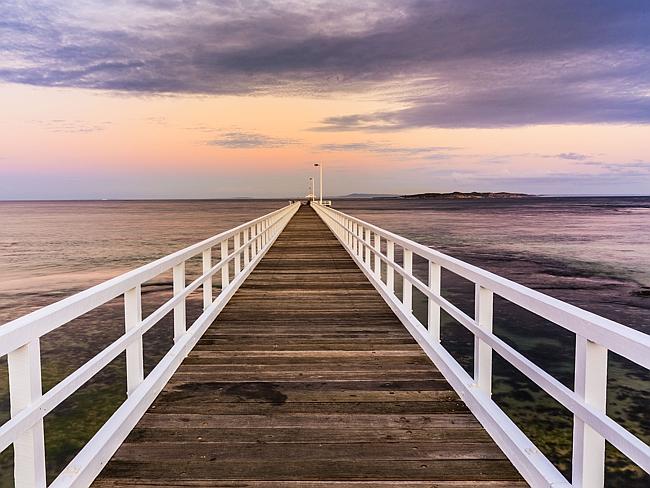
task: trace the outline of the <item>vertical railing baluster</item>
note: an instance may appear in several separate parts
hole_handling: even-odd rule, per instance
[[[345,220],[346,226],[345,225],[346,230],[345,235],[346,233],[346,243],[350,248],[351,244],[351,235],[349,231],[351,231],[351,223],[350,219],[346,218]]]
[[[250,226],[244,230],[244,239],[245,243],[244,250],[244,267],[245,267],[249,264],[250,260],[250,249],[251,245],[249,241],[250,241],[251,235],[250,237],[251,230]]]
[[[358,256],[361,261],[363,257],[362,232],[362,227],[361,225],[357,223],[357,256]]]
[[[492,348],[478,337],[474,337],[474,379],[478,387],[487,394],[491,396],[492,382]],[[493,292],[477,283],[475,286],[475,321],[478,327],[491,334],[493,327]]]
[[[377,277],[381,280],[381,261],[380,257],[381,247],[381,238],[379,234],[375,232],[374,235],[374,272]]]
[[[212,275],[204,281],[202,286],[203,292],[203,310],[207,309],[211,305],[213,296],[212,293],[213,284]],[[204,275],[209,272],[212,266],[212,249],[208,248],[202,252],[202,271]]]
[[[364,263],[370,270],[371,266],[371,255],[370,257],[371,251],[370,247],[371,245],[371,230],[365,227],[363,228],[364,234],[364,251],[365,249],[364,256]]]
[[[576,339],[575,372],[575,393],[584,400],[586,404],[600,412],[605,413],[606,409],[607,377],[607,370],[608,352],[606,348],[577,334]],[[604,484],[605,440],[600,434],[578,417],[574,415],[572,473],[572,485],[581,488],[602,488]]]
[[[413,255],[412,251],[405,248],[403,248],[403,267],[405,271],[405,276],[402,277],[403,285],[403,300],[402,300],[404,308],[408,313],[412,312],[412,282],[406,278],[412,276],[412,267]]]
[[[229,283],[229,264],[226,260],[228,256],[228,239],[221,241],[220,248],[220,259],[222,264],[221,271],[222,293],[228,287]]]
[[[237,232],[234,236],[234,249],[233,251],[235,255],[234,264],[234,273],[235,277],[240,273],[241,269],[241,246],[240,241],[241,233]]]
[[[140,335],[126,347],[127,395],[131,395],[144,379],[143,348],[143,338],[141,333]],[[128,332],[141,326],[142,318],[141,285],[138,285],[124,293],[125,331]]]
[[[428,299],[428,332],[435,341],[440,342],[440,329],[441,311],[440,307],[430,296]],[[435,295],[440,296],[441,290],[441,266],[429,260],[429,274],[428,278],[429,288]]]
[[[393,240],[387,240],[387,262],[388,260],[387,269],[387,276],[386,281],[387,287],[391,293],[395,294],[394,269],[392,265],[395,261],[394,260],[394,253],[395,245]]]
[[[268,240],[268,236],[267,232],[268,226],[268,222],[265,218],[262,222],[262,227],[263,231],[262,238],[262,247],[263,247],[267,244]]]
[[[17,416],[21,411],[40,398],[42,394],[40,350],[40,340],[37,338],[7,354],[9,379],[10,409],[12,418]],[[14,442],[14,481],[16,487],[42,488],[46,486],[45,449],[43,419],[39,418],[31,427],[20,434]]]
[[[186,298],[184,297],[174,308],[174,342],[177,342],[186,331]],[[185,261],[173,267],[173,294],[176,296],[182,293],[186,285],[185,268]]]

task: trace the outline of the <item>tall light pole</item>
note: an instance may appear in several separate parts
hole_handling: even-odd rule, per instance
[[[319,167],[320,171],[320,176],[319,180],[320,184],[320,197],[319,202],[322,206],[323,200],[323,164],[321,163],[314,163],[314,167]]]
[[[310,189],[309,197],[311,198],[311,201],[314,201],[315,197],[314,192],[314,179],[313,177],[309,177]]]

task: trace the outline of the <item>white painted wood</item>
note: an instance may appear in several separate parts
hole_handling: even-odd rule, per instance
[[[394,257],[395,243],[391,240],[387,240],[387,279],[386,283],[388,288],[390,292],[394,294],[395,292],[394,267]]]
[[[234,276],[236,276],[240,273],[241,269],[241,246],[240,239],[241,235],[239,233],[234,235],[234,252],[236,256],[234,263]]]
[[[371,252],[371,233],[370,229],[363,227],[363,234],[364,238],[363,240],[364,256],[365,254],[364,261],[365,265],[369,268],[371,268],[371,258],[370,260]]]
[[[244,234],[245,238],[244,251],[244,267],[246,267],[250,261],[250,243],[249,245],[251,234],[251,229],[250,227],[245,230]]]
[[[492,348],[478,337],[474,337],[474,378],[477,386],[487,394],[491,396],[492,388]],[[492,333],[493,323],[493,293],[489,290],[479,285],[475,285],[475,315],[474,319],[477,325],[488,333]]]
[[[440,342],[441,307],[434,299],[428,297],[428,322],[427,324],[429,333],[434,341]],[[429,274],[428,276],[429,288],[433,294],[440,296],[441,290],[441,266],[433,262],[429,262]]]
[[[40,341],[36,339],[12,352],[8,355],[8,364],[10,399],[10,409],[12,418],[16,417],[42,396],[40,353]],[[18,436],[14,442],[14,478],[16,487],[37,488],[46,487],[45,454],[43,420],[41,418]]]
[[[222,292],[228,287],[230,280],[229,272],[229,268],[227,264],[228,252],[228,241],[222,241],[220,247],[221,256],[220,259],[224,265],[221,269],[222,274],[221,279],[222,288]],[[259,238],[255,240],[259,243]]]
[[[381,239],[378,233],[374,233],[373,237],[375,238],[373,242],[374,246],[374,271],[375,275],[381,278],[381,260],[380,256],[381,250]]]
[[[142,382],[144,378],[143,349],[143,339],[141,333],[137,338],[126,347],[127,390],[128,395],[132,394],[135,390]],[[141,285],[137,286],[127,291],[124,296],[125,326],[125,332],[128,333],[135,329],[140,328],[142,320]]]
[[[403,279],[403,307],[408,313],[412,313],[412,283],[407,279]],[[413,254],[411,250],[407,249],[404,249],[403,254],[403,267],[406,274],[410,276],[412,273]]]
[[[580,336],[576,336],[575,372],[575,384],[574,391],[584,402],[600,412],[605,413],[606,405],[607,381],[607,349]],[[578,416],[574,416],[572,472],[572,480],[573,486],[581,488],[602,488],[604,484],[605,438]]]
[[[174,342],[178,341],[181,336],[186,332],[186,301],[184,297],[174,308]],[[185,261],[173,267],[172,275],[173,273],[173,291],[174,295],[180,295],[185,288],[186,284],[185,267]]]
[[[203,308],[204,310],[208,308],[212,302],[213,294],[213,285],[212,276],[208,276],[203,283],[202,290],[203,288]],[[202,271],[204,275],[209,272],[212,266],[212,249],[208,248],[202,252]]]

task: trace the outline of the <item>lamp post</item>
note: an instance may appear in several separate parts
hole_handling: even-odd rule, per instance
[[[323,200],[323,164],[321,163],[314,163],[314,167],[319,167],[320,173],[319,184],[320,182],[320,197],[319,202],[322,206]]]
[[[314,201],[315,198],[314,193],[314,179],[313,177],[309,177],[309,185],[310,192],[308,196],[310,197],[311,201]]]

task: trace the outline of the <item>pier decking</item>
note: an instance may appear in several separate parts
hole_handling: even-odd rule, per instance
[[[302,207],[213,323],[97,479],[94,486],[207,486],[276,488],[281,486],[336,487],[519,487],[528,486],[420,348],[321,219],[308,207]]]

